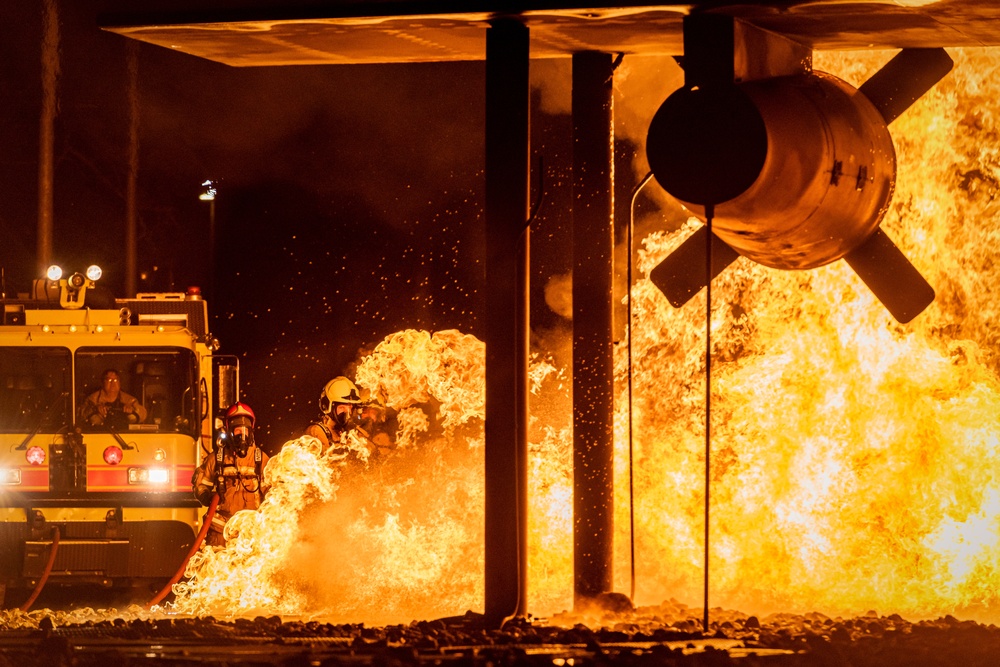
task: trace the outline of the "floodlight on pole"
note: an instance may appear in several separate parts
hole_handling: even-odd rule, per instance
[[[208,232],[209,242],[209,254],[210,276],[214,276],[214,269],[216,238],[215,207],[217,192],[216,184],[210,179],[202,183],[202,191],[199,195],[199,199],[209,203],[209,228]],[[208,292],[210,297],[214,295],[214,277],[209,278]]]
[[[202,183],[203,191],[199,194],[199,199],[203,201],[214,201],[217,194],[217,190],[213,181],[211,180],[207,180]]]

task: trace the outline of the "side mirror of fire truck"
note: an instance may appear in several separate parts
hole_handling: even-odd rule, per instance
[[[201,421],[207,418],[209,413],[209,392],[207,383],[204,377],[200,382],[200,412],[199,417]]]

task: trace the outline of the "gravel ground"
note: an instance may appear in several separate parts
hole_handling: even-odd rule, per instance
[[[79,621],[80,613],[0,611],[0,667],[104,667],[156,665],[218,667],[234,665],[331,666],[350,665],[467,665],[498,667],[505,665],[629,665],[714,666],[718,665],[851,667],[1000,666],[1000,628],[950,617],[911,622],[896,615],[881,616],[874,612],[855,618],[830,618],[820,614],[774,614],[763,618],[713,609],[711,632],[703,634],[697,612],[672,601],[656,607],[590,613],[584,623],[566,613],[549,619],[513,619],[500,630],[485,628],[478,614],[382,627],[286,620],[276,617],[240,619],[145,617],[138,608],[109,619]]]

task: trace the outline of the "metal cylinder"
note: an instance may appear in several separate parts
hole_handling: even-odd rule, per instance
[[[809,269],[840,259],[874,233],[887,207],[895,183],[895,153],[889,131],[880,113],[861,93],[834,76],[820,73],[744,84],[742,88],[758,108],[767,128],[769,148],[760,176],[745,193],[717,207],[713,231],[740,253],[761,264],[782,269]]]
[[[731,153],[739,159],[751,162],[752,183],[722,202],[688,202],[671,182],[671,173],[683,174],[683,165],[703,159],[701,144],[713,150],[711,159],[722,160],[731,154],[717,149],[711,136],[693,142],[681,120],[711,114],[692,107],[705,103],[702,97],[683,92],[672,106],[662,107],[669,114],[657,114],[657,133],[651,129],[659,159],[673,146],[682,145],[686,151],[674,151],[665,158],[672,170],[663,178],[655,173],[661,185],[697,215],[704,217],[704,203],[715,203],[713,232],[739,253],[765,266],[782,269],[810,269],[840,259],[872,235],[885,213],[893,191],[896,167],[895,153],[885,120],[867,98],[847,83],[831,75],[817,72],[810,74],[774,78],[740,84],[737,90],[755,107],[758,119],[744,113],[747,127],[752,128],[759,118],[766,133],[766,155],[754,149]],[[717,173],[745,175],[747,169],[721,168],[711,170],[706,179]],[[712,128],[698,128],[699,133],[710,133]]]

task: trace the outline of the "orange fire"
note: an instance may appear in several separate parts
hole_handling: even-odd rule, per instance
[[[809,272],[781,272],[740,260],[712,284],[711,603],[752,613],[820,611],[829,615],[859,615],[870,609],[917,618],[950,613],[987,621],[1000,617],[1000,334],[994,325],[1000,307],[990,289],[999,283],[1000,127],[993,109],[1000,94],[995,50],[952,50],[955,70],[891,125],[899,162],[897,189],[883,227],[937,290],[936,302],[908,326],[898,325],[843,262]],[[483,607],[483,343],[457,331],[406,331],[387,337],[356,369],[359,385],[383,388],[400,421],[399,447],[389,456],[361,463],[325,456],[309,438],[286,443],[267,469],[273,489],[260,511],[230,522],[239,532],[224,551],[200,551],[168,612],[222,615],[286,614],[338,621],[385,623],[460,614]],[[634,497],[636,604],[649,605],[673,598],[699,606],[703,573],[704,431],[704,293],[675,311],[645,276],[690,230],[686,228],[652,233],[641,243],[632,295]],[[542,350],[532,364],[530,472],[529,612],[542,617],[572,607],[572,446],[568,370],[557,366],[551,350]],[[623,345],[617,352],[615,587],[621,592],[630,588],[627,356]],[[873,51],[865,54],[816,54],[815,66],[858,85],[892,55]]]
[[[398,448],[384,461],[368,460],[366,448],[355,438],[352,446],[362,455],[356,458],[323,453],[317,440],[307,437],[288,442],[270,461],[265,473],[272,487],[258,512],[240,512],[226,525],[234,530],[226,549],[203,548],[189,564],[187,582],[175,586],[176,600],[164,608],[183,614],[227,616],[277,614],[356,622],[398,622],[462,612],[482,598],[483,486],[482,469],[483,343],[456,331],[429,332],[409,330],[389,336],[359,366],[355,377],[362,386],[385,389],[389,407],[399,411]]]
[[[999,307],[988,287],[996,283],[998,163],[995,97],[996,52],[955,50],[955,70],[891,126],[900,164],[896,193],[883,227],[937,289],[937,302],[909,326],[896,325],[843,262],[809,272],[775,272],[742,259],[713,284],[711,603],[755,612],[776,610],[855,614],[869,609],[918,617],[952,613],[983,617],[1000,611],[998,557],[1000,553],[999,488],[994,472],[1000,462],[1000,385],[998,381],[997,332],[990,325]],[[634,285],[633,353],[637,602],[654,603],[664,599],[699,600],[703,557],[704,375],[704,294],[681,310],[673,310],[648,280]],[[887,53],[817,54],[814,65],[858,85],[892,55]],[[683,238],[683,232],[654,234],[645,240],[638,261],[643,276]],[[625,443],[625,396],[618,416],[620,443]]]

